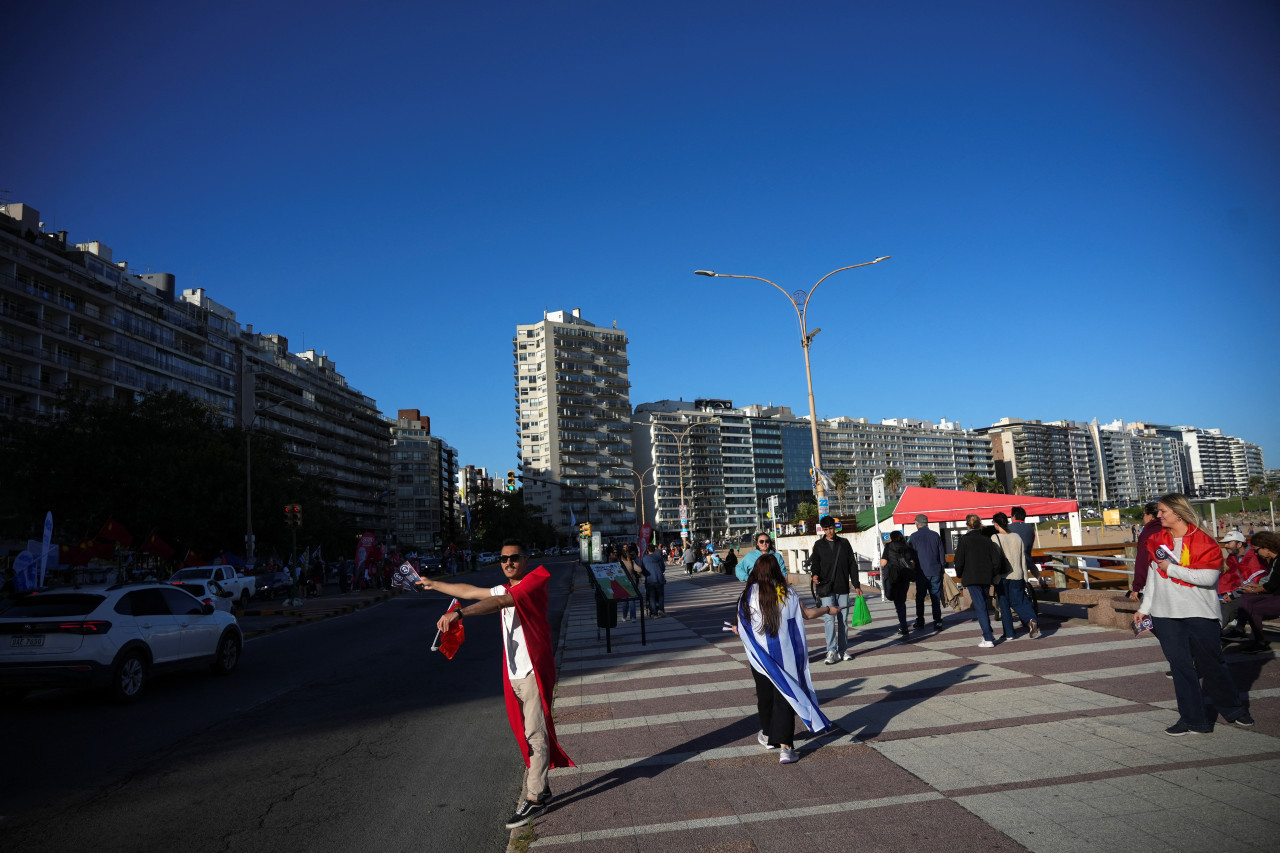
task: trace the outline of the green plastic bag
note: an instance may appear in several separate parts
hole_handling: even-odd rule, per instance
[[[864,596],[859,595],[855,597],[855,604],[850,608],[849,623],[850,627],[858,627],[867,625],[872,622],[872,618]]]

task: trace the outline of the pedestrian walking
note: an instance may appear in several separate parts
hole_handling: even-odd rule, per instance
[[[526,547],[519,540],[507,539],[502,546],[498,562],[506,582],[491,588],[423,579],[416,586],[475,603],[448,612],[438,620],[437,628],[444,633],[466,618],[500,611],[504,655],[503,679],[508,720],[526,763],[520,803],[506,825],[509,830],[524,825],[545,812],[552,796],[548,780],[549,769],[575,766],[557,741],[550,708],[557,678],[547,616],[549,572],[543,565],[529,572]]]
[[[654,546],[649,545],[646,550],[646,554],[642,561],[642,567],[647,573],[645,584],[649,615],[655,618],[665,618],[665,574],[666,562],[662,555],[657,552]]]
[[[846,611],[849,605],[851,591],[855,597],[862,595],[856,558],[849,542],[836,534],[834,518],[825,516],[819,520],[824,535],[816,541],[811,550],[811,569],[819,602],[823,607],[832,608],[834,612],[824,615],[826,650],[825,665],[833,665],[841,660],[852,660],[853,656],[848,647]]]
[[[690,542],[683,551],[682,558],[686,574],[690,575],[694,573],[694,567],[699,559],[699,550]]]
[[[1032,640],[1041,636],[1035,612],[1027,597],[1025,589],[1029,576],[1022,539],[1015,533],[1010,532],[1009,517],[1000,511],[992,518],[997,531],[993,539],[1001,551],[1008,570],[998,582],[1003,586],[1003,595],[999,597],[1000,611],[1005,640],[1013,640],[1016,636],[1011,610],[1016,613],[1028,630],[1028,635]]]
[[[1216,709],[1228,722],[1251,727],[1254,721],[1240,702],[1238,689],[1223,661],[1220,639],[1220,613],[1217,590],[1223,560],[1218,542],[1201,528],[1201,521],[1184,495],[1170,492],[1158,500],[1157,517],[1163,529],[1147,542],[1152,562],[1141,604],[1132,618],[1136,627],[1149,615],[1155,635],[1170,666],[1180,718],[1164,732],[1169,736],[1182,736],[1190,733],[1207,734],[1212,731],[1212,721],[1206,714],[1201,681]]]
[[[797,760],[794,744],[795,719],[798,714],[806,730],[817,733],[831,726],[830,720],[821,712],[810,674],[803,621],[838,612],[832,607],[807,608],[802,604],[798,595],[789,587],[775,555],[763,552],[753,563],[752,571],[739,601],[736,625],[732,626],[742,641],[751,667],[757,695],[757,708],[761,729],[756,740],[767,749],[779,749],[779,763],[788,764]]]
[[[954,562],[961,585],[966,588],[984,639],[978,644],[980,648],[992,648],[995,644],[987,604],[987,590],[997,580],[1000,563],[997,559],[997,548],[983,532],[981,518],[974,513],[966,516],[967,533],[960,537],[955,553]]]
[[[910,585],[915,576],[916,567],[911,549],[901,531],[895,529],[891,534],[880,561],[883,588],[894,604],[899,623],[899,634],[905,640],[909,635],[906,612],[906,599]]]
[[[945,565],[945,551],[940,535],[928,527],[928,516],[922,513],[915,517],[916,531],[908,539],[916,560],[916,612],[915,629],[922,630],[925,626],[925,611],[924,604],[926,596],[931,600],[934,631],[941,630],[943,626],[941,607],[942,577]]]

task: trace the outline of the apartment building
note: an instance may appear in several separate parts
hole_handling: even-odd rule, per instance
[[[632,460],[628,367],[626,333],[615,327],[599,327],[582,318],[579,310],[546,312],[540,322],[517,326],[513,344],[513,357],[518,458],[526,506],[536,509],[539,516],[559,530],[569,534],[572,523],[590,520],[605,540],[634,535],[638,526],[633,507],[633,495],[625,485]]]
[[[1089,427],[1100,454],[1102,477],[1099,486],[1100,499],[1105,502],[1133,505],[1155,499],[1170,492],[1181,492],[1184,487],[1185,471],[1183,445],[1181,440],[1117,420],[1109,424],[1099,425],[1095,420]]]
[[[1190,483],[1195,495],[1201,497],[1215,497],[1247,494],[1250,477],[1265,475],[1265,467],[1262,449],[1257,445],[1222,433],[1220,428],[1179,427],[1187,455]]]
[[[435,553],[459,536],[459,503],[455,485],[458,475],[457,451],[440,438],[431,434],[430,419],[422,416],[419,409],[399,409],[396,421],[389,424],[391,439],[391,489],[393,508],[390,538],[404,552]]]
[[[1006,492],[1013,493],[1013,480],[1021,478],[1028,483],[1025,493],[1038,496],[1072,499],[1082,503],[1091,503],[1099,500],[1100,465],[1094,442],[1087,425],[1062,420],[1045,423],[1038,420],[1003,418],[989,427],[976,429],[975,433],[988,435],[997,477]]]
[[[677,535],[682,529],[681,506],[685,507],[689,537],[699,541],[724,535],[729,526],[725,503],[726,473],[722,430],[732,428],[734,438],[749,441],[748,426],[740,420],[732,424],[722,423],[721,413],[730,407],[716,406],[716,401],[701,400],[690,402],[665,400],[638,405],[632,419],[632,445],[636,474],[646,475],[642,516],[666,537]],[[751,446],[738,441],[732,452],[735,486],[741,481],[744,458],[749,470]],[[753,492],[745,496],[735,494],[735,506],[754,506]],[[754,515],[747,515],[749,527]],[[632,474],[633,487],[638,483]]]
[[[330,486],[336,503],[356,528],[385,537],[391,532],[392,495],[389,488],[391,435],[375,401],[351,386],[337,370],[335,361],[314,350],[290,353],[287,338],[276,334],[259,334],[249,325],[238,337],[242,391],[236,421],[237,425],[276,435],[303,473],[318,476]]]

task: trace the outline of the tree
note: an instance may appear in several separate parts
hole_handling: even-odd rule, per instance
[[[838,468],[833,472],[832,477],[833,485],[836,491],[838,500],[842,511],[844,510],[844,496],[850,482],[850,474],[848,470],[844,468]]]
[[[936,476],[931,473],[927,472],[922,474],[921,474],[918,480],[918,485],[923,488],[936,488],[937,482]]]
[[[792,520],[792,524],[800,524],[809,519],[816,518],[818,514],[818,504],[805,501],[799,504],[797,508],[796,513]]]
[[[1030,484],[1027,478],[1023,477],[1015,477],[1011,483],[1015,494],[1020,496],[1025,495],[1030,487]]]
[[[901,471],[895,468],[891,467],[885,471],[884,478],[884,484],[887,491],[895,495],[898,493],[903,481],[903,476]]]
[[[964,490],[971,491],[979,491],[983,478],[975,471],[969,471],[961,479],[960,483]]]

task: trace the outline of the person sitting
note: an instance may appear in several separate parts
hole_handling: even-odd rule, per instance
[[[1263,638],[1263,619],[1280,615],[1280,573],[1277,569],[1277,557],[1280,553],[1280,535],[1269,531],[1260,531],[1252,536],[1250,541],[1266,571],[1261,577],[1255,577],[1255,581],[1243,584],[1239,590],[1242,594],[1238,600],[1239,609],[1236,618],[1236,629],[1242,629],[1248,623],[1252,633],[1248,643],[1240,648],[1241,652],[1256,653],[1269,649],[1269,645]]]

